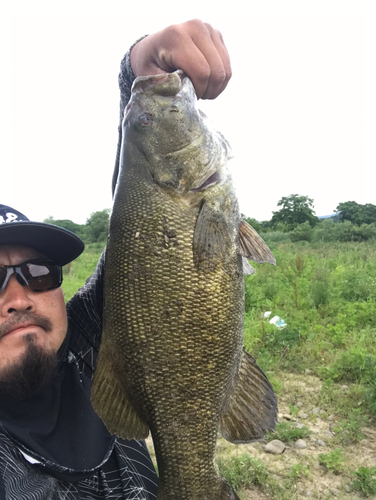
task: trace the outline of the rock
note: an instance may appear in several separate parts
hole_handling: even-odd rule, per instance
[[[317,408],[312,409],[310,413],[313,415],[317,415],[319,413],[320,409],[321,408],[315,407]]]
[[[340,494],[339,490],[338,490],[335,488],[331,488],[330,491],[331,492],[333,496],[339,496],[339,492]]]
[[[289,414],[278,414],[278,418],[281,418],[279,417],[286,419],[284,420],[292,421],[290,420],[294,421],[297,420]]]
[[[296,404],[296,407],[301,408],[303,407],[303,403],[300,401],[299,400]]]
[[[299,439],[295,442],[294,447],[295,449],[299,450],[307,448],[307,444],[306,443],[303,439]]]
[[[298,429],[303,429],[301,428],[305,427],[305,425],[301,423],[297,423],[296,426]]]
[[[304,413],[306,412],[301,411],[298,413],[298,417],[303,418],[301,419],[306,419],[308,418],[308,414]]]
[[[306,370],[305,368],[305,374],[309,374],[308,375],[312,373],[312,370],[311,370],[307,368]]]
[[[329,415],[328,419],[329,421],[333,421],[335,417],[334,416],[332,413],[331,415]]]
[[[282,454],[286,447],[284,443],[279,440],[274,440],[265,445],[264,447],[264,451],[267,453],[278,454]]]
[[[306,496],[313,497],[314,495],[314,493],[310,491],[307,491],[306,494]]]
[[[334,436],[334,434],[330,431],[324,431],[323,433],[324,437],[328,439],[332,439]]]
[[[346,492],[349,493],[353,492],[352,491],[352,489],[350,485],[346,484],[344,487]]]
[[[317,440],[316,443],[316,445],[325,447],[326,446],[325,442],[321,440]]]
[[[300,456],[304,456],[305,455],[307,450],[305,449],[299,449],[295,450],[296,455]]]
[[[342,385],[341,388],[343,390],[348,390],[349,387],[346,385]]]

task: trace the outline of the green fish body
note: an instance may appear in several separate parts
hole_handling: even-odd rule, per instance
[[[226,439],[235,442],[248,442],[261,438],[267,429],[272,429],[276,419],[276,404],[273,391],[265,376],[254,361],[243,349],[244,288],[243,261],[245,257],[261,262],[275,263],[273,255],[252,228],[240,220],[237,202],[227,168],[231,150],[223,136],[208,125],[206,118],[197,108],[194,90],[190,81],[181,71],[170,74],[136,79],[124,117],[121,168],[112,211],[106,256],[104,286],[104,331],[92,391],[93,406],[111,432],[123,438],[144,439],[151,431],[158,463],[159,479],[158,500],[220,500],[238,498],[232,488],[218,473],[214,461],[218,426]]]

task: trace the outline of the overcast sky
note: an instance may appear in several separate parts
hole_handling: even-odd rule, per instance
[[[317,215],[331,214],[340,202],[354,200],[360,203],[376,203],[376,2],[359,0],[265,0],[191,1],[144,0],[140,2],[121,0],[0,0],[0,202],[16,208],[34,220],[42,220],[50,215],[57,219],[67,218],[82,224],[91,213],[111,206],[111,180],[117,141],[119,91],[117,81],[120,60],[131,44],[142,35],[156,31],[168,25],[197,17],[221,30],[230,55],[233,67],[233,77],[225,92],[217,99],[199,104],[213,123],[228,139],[233,149],[232,169],[242,212],[261,221],[270,219],[280,197],[296,193],[313,198]]]

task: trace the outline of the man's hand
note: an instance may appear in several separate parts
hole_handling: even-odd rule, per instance
[[[191,79],[196,91],[197,97],[205,99],[214,99],[224,90],[232,74],[230,60],[220,32],[209,25],[198,20],[192,20],[184,23],[170,26],[143,39],[134,46],[131,53],[131,65],[135,76],[144,76],[170,72],[180,69],[184,71]]]

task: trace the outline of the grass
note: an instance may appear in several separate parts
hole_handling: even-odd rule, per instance
[[[271,441],[277,439],[286,442],[295,441],[299,439],[303,439],[309,436],[312,432],[305,426],[298,428],[295,423],[289,422],[281,422],[277,423],[275,432],[267,432],[266,440]]]
[[[370,412],[376,412],[376,309],[376,250],[374,242],[354,243],[330,243],[310,244],[306,242],[289,242],[271,243],[277,262],[276,267],[255,264],[256,274],[245,277],[246,293],[246,307],[244,337],[245,346],[257,359],[263,370],[283,370],[302,374],[308,368],[323,380],[360,384],[365,388],[364,403]],[[264,317],[264,312],[268,310],[286,321],[287,327],[280,331]]]
[[[269,473],[265,464],[262,460],[250,456],[246,454],[244,454],[239,457],[232,456],[228,458],[217,459],[217,464],[221,475],[231,484],[235,490],[249,486],[253,484],[258,486],[262,486],[266,484],[269,478]]]
[[[302,475],[306,476],[306,467],[292,467],[292,472],[283,484],[269,473],[267,465],[260,459],[256,457],[252,457],[247,454],[244,454],[238,457],[233,456],[217,458],[217,464],[220,472],[232,486],[242,500],[248,498],[245,492],[249,487],[254,486],[259,490],[266,493],[269,498],[274,498],[280,500],[292,500],[295,496],[295,483],[297,479],[302,477]]]
[[[66,302],[77,292],[79,288],[83,286],[86,280],[93,272],[106,243],[94,243],[86,245],[84,252],[74,261],[63,268],[63,281],[62,288],[64,293],[64,297]]]
[[[336,434],[335,439],[336,443],[352,444],[358,442],[364,438],[364,434],[361,432],[367,421],[367,416],[363,414],[360,408],[352,409],[351,410],[347,418],[337,422],[333,429]]]

